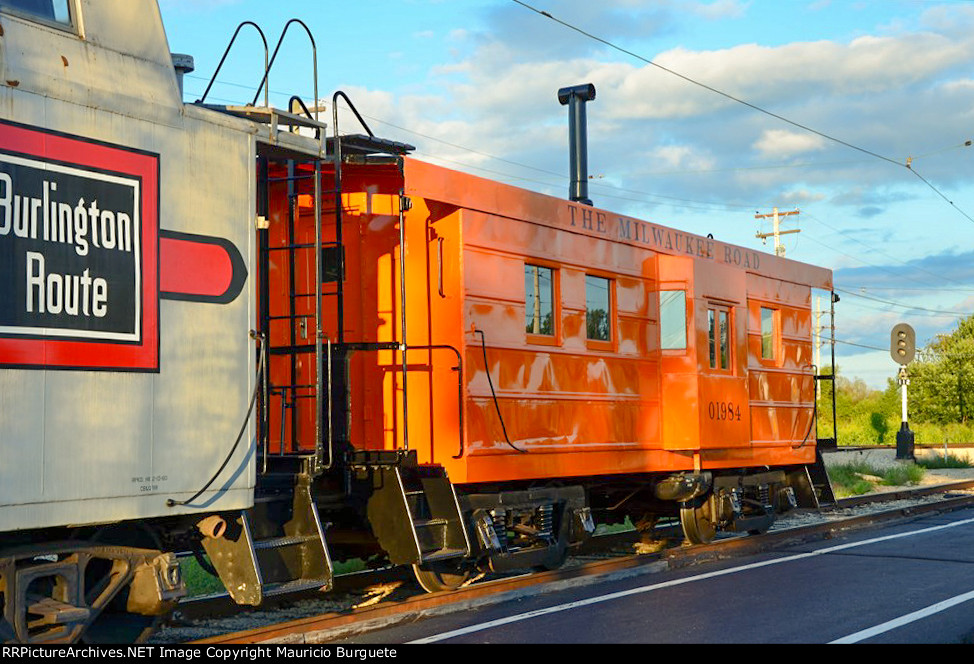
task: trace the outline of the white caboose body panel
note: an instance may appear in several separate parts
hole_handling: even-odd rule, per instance
[[[254,264],[255,166],[256,135],[252,123],[182,104],[158,7],[149,0],[70,0],[71,24],[44,21],[3,3],[0,12],[0,284],[0,531],[96,523],[249,507],[255,480],[254,427],[249,424],[230,462],[205,493],[188,506],[168,506],[167,500],[187,500],[210,480],[238,437],[254,389],[257,354],[248,330],[254,327],[254,291],[249,286]]]

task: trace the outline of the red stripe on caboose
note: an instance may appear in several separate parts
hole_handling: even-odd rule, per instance
[[[234,272],[232,260],[226,248],[220,244],[168,237],[162,236],[160,240],[160,290],[164,293],[187,295],[211,298],[219,297],[227,293],[233,281]]]

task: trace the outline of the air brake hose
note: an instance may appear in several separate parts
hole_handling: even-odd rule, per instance
[[[528,452],[517,447],[510,441],[503,418],[500,411],[495,389],[492,382],[486,349],[485,335],[483,331],[475,328],[474,332],[480,335],[486,374],[495,407],[507,445],[519,453],[525,454]]]
[[[204,493],[224,470],[233,456],[246,429],[250,419],[262,381],[260,379],[262,368],[266,358],[266,344],[261,334],[257,332],[251,332],[252,338],[260,340],[260,353],[258,357],[257,378],[251,398],[240,430],[230,451],[223,463],[207,483],[195,494],[187,500],[177,501],[171,498],[167,499],[166,506],[171,507],[185,505],[191,503]]]

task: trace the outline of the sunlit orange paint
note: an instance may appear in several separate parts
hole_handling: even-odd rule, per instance
[[[703,469],[800,464],[814,461],[811,288],[832,289],[830,271],[407,159],[403,166],[347,166],[343,185],[344,239],[346,245],[345,334],[348,341],[401,342],[399,192],[403,191],[413,205],[405,214],[407,384],[408,412],[403,414],[402,351],[357,352],[350,363],[351,443],[365,449],[402,449],[408,424],[408,443],[422,462],[443,464],[456,484],[693,469],[695,455]],[[555,331],[547,337],[525,330],[525,262],[555,270]],[[271,440],[285,450],[314,448],[311,401],[285,404],[282,428],[280,394],[269,401]],[[686,350],[660,350],[658,290],[686,290],[688,335]],[[586,338],[586,273],[611,280],[611,340],[595,342]],[[710,367],[708,309],[726,312],[730,326],[729,368]],[[314,366],[282,357],[270,361],[273,382],[314,382]],[[270,271],[271,311],[283,310],[290,282],[285,261],[271,257]],[[288,208],[281,184],[272,192],[271,245],[289,242],[282,221]],[[775,358],[761,359],[760,307],[776,310]],[[312,208],[302,195],[294,240],[313,241]],[[303,253],[294,280],[313,293],[313,252]],[[298,321],[275,321],[275,334],[307,339]],[[324,333],[337,339],[336,319],[332,314],[323,321]],[[334,238],[334,216],[325,216],[323,237]],[[313,298],[304,298],[294,311],[313,313]]]

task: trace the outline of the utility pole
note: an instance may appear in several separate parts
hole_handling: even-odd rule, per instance
[[[773,233],[757,233],[756,237],[765,241],[769,237],[774,237],[775,249],[776,256],[785,257],[785,249],[780,240],[780,236],[785,234],[802,232],[798,229],[780,231],[780,217],[800,214],[799,209],[780,213],[778,208],[774,206],[772,214],[755,214],[755,219],[773,218]]]

